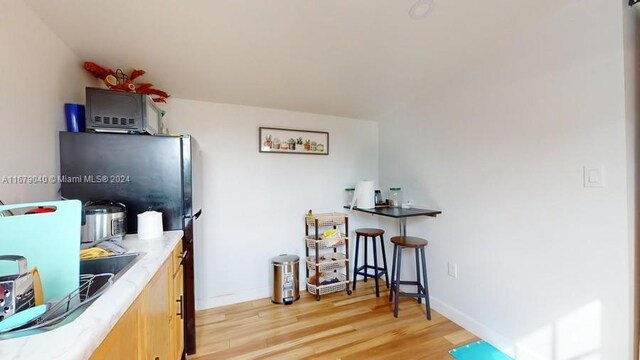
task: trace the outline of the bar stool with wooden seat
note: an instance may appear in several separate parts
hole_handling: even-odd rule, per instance
[[[362,228],[356,230],[356,238],[354,264],[353,291],[356,289],[356,279],[358,275],[364,276],[364,281],[366,282],[368,278],[375,278],[376,297],[379,297],[379,278],[384,274],[387,288],[389,288],[389,280],[383,236],[385,230],[373,228]],[[362,235],[364,238],[364,265],[359,267],[358,266],[358,260],[359,242]],[[380,236],[380,245],[382,249],[383,268],[378,266],[378,258],[376,244],[376,237]],[[372,266],[368,264],[368,239],[372,238],[373,250],[373,255],[374,265]],[[368,271],[373,269],[373,274]]]
[[[421,238],[409,236],[396,236],[391,238],[391,241],[394,245],[394,250],[392,268],[392,281],[389,293],[389,301],[392,301],[395,292],[394,313],[394,317],[398,318],[399,304],[399,297],[412,297],[416,298],[420,304],[423,297],[425,299],[426,307],[426,318],[431,321],[431,316],[427,277],[425,247],[429,244],[427,240]],[[412,248],[415,250],[416,270],[416,281],[409,281],[401,280],[401,274],[402,252],[406,248]],[[400,292],[400,285],[413,285],[417,287],[417,293],[410,293]],[[421,275],[422,271],[423,284],[420,279]],[[422,259],[421,263],[421,272],[420,270],[420,258]]]

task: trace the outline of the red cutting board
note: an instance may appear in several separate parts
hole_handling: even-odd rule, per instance
[[[77,200],[65,200],[34,203],[0,205],[0,212],[11,209],[15,216],[0,216],[0,253],[4,255],[23,255],[27,260],[29,268],[37,267],[41,278],[45,302],[60,298],[74,291],[79,285],[79,262],[82,203]],[[16,215],[24,212],[24,208],[34,208],[39,206],[54,207],[54,212],[23,215]],[[17,265],[4,261],[0,265],[0,276],[17,273]]]

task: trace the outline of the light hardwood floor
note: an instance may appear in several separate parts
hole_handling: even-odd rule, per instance
[[[350,297],[344,292],[325,295],[318,301],[301,288],[301,299],[288,306],[272,304],[270,299],[262,299],[197,312],[197,353],[189,359],[299,359],[451,359],[448,350],[477,339],[474,335],[432,310],[432,320],[427,322],[424,304],[418,304],[415,299],[401,298],[399,318],[395,320],[385,285],[381,287],[380,298],[376,298],[372,279],[365,283],[359,281],[355,292]]]

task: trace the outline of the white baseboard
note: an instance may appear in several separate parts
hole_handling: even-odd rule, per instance
[[[254,300],[271,297],[270,288],[263,288],[261,289],[251,289],[239,292],[232,293],[206,298],[196,298],[196,302],[195,304],[196,310],[203,310],[228,305]]]
[[[472,318],[466,314],[436,298],[431,296],[430,301],[431,307],[436,311],[455,323],[499,349],[499,350],[512,357],[515,357],[515,345],[513,341],[507,337],[492,330],[492,329]]]

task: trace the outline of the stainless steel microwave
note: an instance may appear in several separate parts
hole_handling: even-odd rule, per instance
[[[87,131],[96,132],[128,133],[139,134],[147,133],[152,135],[161,134],[163,130],[162,115],[161,111],[149,96],[142,94],[130,92],[124,92],[98,88],[86,87],[86,110],[85,121]]]

